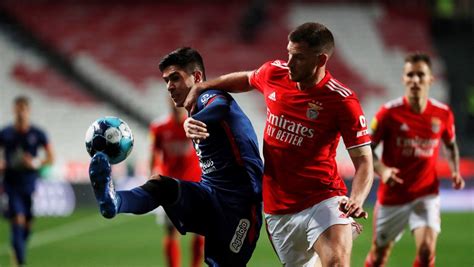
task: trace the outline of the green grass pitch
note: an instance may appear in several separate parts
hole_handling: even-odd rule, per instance
[[[28,251],[28,267],[47,267],[51,266],[74,267],[88,267],[125,266],[130,267],[153,266],[166,266],[162,250],[163,227],[156,225],[154,216],[150,215],[141,216],[121,215],[112,220],[103,219],[95,209],[85,209],[75,212],[71,217],[59,218],[37,218]],[[474,213],[442,213],[442,232],[439,238],[437,258],[437,266],[474,267]],[[411,234],[407,231],[401,241],[396,245],[389,262],[389,267],[412,266],[414,255],[414,244]],[[257,248],[248,266],[253,267],[264,267],[281,266],[278,262],[263,228]],[[352,262],[352,266],[363,266],[363,262],[370,245],[372,227],[370,221],[362,221],[364,228],[364,232],[354,243]],[[7,223],[3,218],[0,222],[0,266],[10,266],[9,229]],[[189,234],[182,239],[183,266],[189,266]]]

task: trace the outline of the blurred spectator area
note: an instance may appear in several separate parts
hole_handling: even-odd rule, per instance
[[[257,69],[264,62],[275,59],[286,59],[287,34],[292,28],[306,21],[317,21],[326,24],[334,33],[336,40],[336,51],[328,66],[337,79],[356,91],[369,120],[381,104],[404,93],[400,78],[404,55],[413,50],[427,51],[432,55],[438,80],[432,91],[432,96],[445,102],[449,102],[444,76],[444,66],[432,44],[430,33],[427,1],[420,0],[410,1],[288,1],[276,0],[221,1],[213,0],[191,1],[127,1],[73,0],[65,1],[43,0],[31,1],[3,0],[0,7],[12,16],[34,36],[72,64],[75,70],[103,90],[125,101],[130,107],[150,120],[167,112],[166,91],[158,69],[159,58],[180,46],[191,46],[200,51],[204,58],[208,79],[232,71]],[[98,99],[82,87],[61,75],[59,71],[45,62],[48,55],[26,52],[27,48],[19,46],[3,37],[0,30],[0,52],[10,60],[0,63],[0,78],[7,81],[7,95],[11,98],[20,92],[32,94],[40,105],[34,105],[35,110],[47,116],[38,116],[38,123],[46,123],[55,138],[67,127],[72,133],[67,149],[61,148],[63,161],[74,163],[74,168],[81,169],[87,159],[83,146],[83,134],[89,123],[99,116],[108,115],[124,116],[104,99]],[[262,137],[265,109],[257,92],[235,96],[251,118],[259,137]],[[138,138],[134,154],[137,160],[142,162],[147,159],[147,146],[146,129],[134,125],[134,121],[128,121]],[[346,152],[339,152],[341,160],[349,164]],[[65,114],[71,114],[66,124],[64,118]],[[3,115],[0,119],[1,124],[6,120]],[[63,143],[66,137],[58,137]]]

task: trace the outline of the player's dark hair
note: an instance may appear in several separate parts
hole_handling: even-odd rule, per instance
[[[161,72],[166,68],[172,65],[175,65],[181,68],[186,70],[189,74],[197,70],[201,71],[203,75],[203,80],[206,80],[205,70],[203,60],[199,52],[189,47],[182,47],[171,52],[162,58],[159,64],[159,68]]]
[[[312,48],[316,49],[318,53],[325,53],[331,55],[333,52],[335,45],[333,34],[331,32],[327,27],[322,24],[313,22],[308,22],[299,26],[289,33],[288,40],[295,43],[305,42]]]
[[[426,53],[420,52],[409,53],[405,58],[405,63],[410,63],[425,62],[430,69],[432,68],[432,65],[430,57]]]
[[[27,96],[19,95],[21,96],[17,96],[14,100],[15,101],[13,101],[15,105],[22,104],[28,105],[30,104],[30,100]]]

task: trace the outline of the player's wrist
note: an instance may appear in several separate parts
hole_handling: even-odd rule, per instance
[[[35,170],[37,170],[41,168],[42,164],[42,163],[41,159],[37,158],[35,158],[31,160],[31,167]]]

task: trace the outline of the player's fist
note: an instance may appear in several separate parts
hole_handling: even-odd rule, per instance
[[[453,173],[452,178],[452,185],[454,189],[459,190],[463,189],[465,185],[465,181],[464,180],[459,173],[455,172],[457,173]]]
[[[342,212],[348,217],[358,218],[362,218],[367,219],[368,217],[368,213],[362,209],[362,204],[349,198],[345,197],[339,202],[339,210]]]
[[[197,83],[193,85],[188,94],[183,104],[186,110],[190,111],[191,113],[192,114],[195,108],[196,103],[197,99],[198,98],[201,91],[205,89],[205,87],[201,85],[203,84],[201,83]]]
[[[404,180],[397,176],[398,172],[399,174],[399,169],[391,167],[385,167],[382,172],[380,176],[381,179],[383,183],[388,185],[389,186],[394,186],[398,184],[403,184]]]

